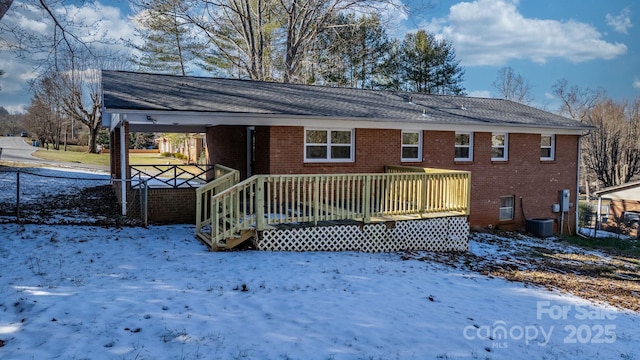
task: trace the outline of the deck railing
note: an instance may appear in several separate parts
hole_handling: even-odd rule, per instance
[[[198,200],[203,196],[199,212],[197,228],[199,236],[213,247],[221,240],[230,238],[245,230],[264,230],[272,225],[287,223],[317,223],[323,221],[352,219],[367,223],[401,216],[430,217],[441,215],[469,215],[470,172],[429,169],[420,171],[402,171],[398,168],[388,168],[389,173],[377,174],[284,175],[258,175],[212,195],[197,192]]]
[[[152,164],[150,165],[130,165],[131,172],[132,186],[135,187],[140,181],[145,180],[150,187],[179,188],[197,188],[201,186],[211,179],[216,179],[228,170],[223,169],[220,165],[203,164],[183,165],[162,165]]]
[[[214,179],[205,185],[196,189],[196,229],[197,233],[201,232],[202,227],[211,225],[213,207],[212,203],[215,195],[235,185],[239,182],[239,171],[222,165],[214,165],[212,169],[214,173]]]

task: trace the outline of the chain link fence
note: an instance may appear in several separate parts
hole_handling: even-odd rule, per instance
[[[137,190],[129,191],[127,198],[127,209],[133,210],[127,212],[127,216],[122,216],[121,206],[109,174],[50,168],[25,168],[0,166],[0,222],[6,223],[10,222],[48,224],[130,225],[146,226],[146,203],[142,204],[146,190],[144,186],[139,186]]]

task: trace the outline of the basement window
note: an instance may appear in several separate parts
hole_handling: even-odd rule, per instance
[[[353,129],[345,130],[319,129],[305,129],[305,162],[352,162],[354,157],[354,150],[353,141],[354,143]]]
[[[502,196],[500,198],[499,221],[508,221],[514,219],[514,196]]]

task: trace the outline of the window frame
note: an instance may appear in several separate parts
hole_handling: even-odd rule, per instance
[[[494,161],[508,161],[508,151],[509,137],[509,133],[505,132],[499,132],[495,133],[492,133],[491,144],[491,160]],[[494,140],[494,136],[499,136],[501,135],[505,136],[504,137],[504,143],[500,146],[495,146],[493,140]],[[503,156],[501,157],[494,157],[493,154],[493,150],[496,149],[503,149]]]
[[[459,135],[468,135],[469,137],[469,144],[467,145],[458,145],[454,137],[454,161],[466,162],[473,161],[473,150],[474,136],[474,132],[457,132],[456,130],[455,135],[456,138]],[[458,148],[468,148],[469,152],[468,157],[462,158],[455,157],[455,149],[457,149]]]
[[[304,128],[304,144],[303,151],[304,163],[346,163],[355,161],[355,129],[331,128]],[[349,158],[331,158],[331,149],[332,145],[331,140],[331,132],[346,132],[350,132],[350,144],[336,144],[332,146],[349,146]],[[307,143],[307,131],[322,131],[326,132],[327,140],[327,144],[319,143]],[[326,146],[327,154],[327,158],[308,158],[307,147],[309,146]]]
[[[506,196],[501,196],[499,200],[499,221],[503,222],[506,221],[513,221],[515,218],[515,195],[504,195]],[[503,210],[510,210],[510,218],[503,218]],[[503,206],[503,199],[510,199],[511,201],[511,206]]]
[[[401,162],[422,162],[422,131],[418,130],[402,130],[401,135]],[[410,144],[404,144],[404,134],[418,134],[418,145]],[[407,148],[417,148],[417,158],[407,158],[403,157],[404,149]]]
[[[540,156],[540,160],[543,161],[551,161],[555,160],[555,134],[541,134],[540,141],[540,152],[544,149],[549,149],[549,152],[550,156],[548,157],[543,157],[541,152]],[[542,141],[543,137],[549,137],[551,140],[550,145],[542,145]]]

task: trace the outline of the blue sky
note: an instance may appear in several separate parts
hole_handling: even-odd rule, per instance
[[[560,102],[552,95],[552,86],[562,77],[572,85],[593,88],[602,87],[615,100],[630,100],[640,95],[640,26],[637,21],[640,10],[640,2],[633,0],[493,0],[407,0],[409,10],[406,15],[393,13],[395,29],[391,33],[401,37],[408,31],[425,29],[452,42],[462,66],[466,69],[465,86],[470,96],[493,97],[496,91],[491,85],[501,67],[510,66],[533,84],[533,105],[555,112]],[[26,59],[18,59],[9,51],[0,49],[0,67],[7,72],[0,80],[0,105],[14,112],[24,109],[30,98],[27,81],[35,76],[33,65]],[[95,23],[97,29],[103,29],[115,38],[132,38],[133,29],[125,1],[103,1],[76,10],[87,19],[103,19]],[[42,23],[43,15],[19,8],[18,0],[1,21],[13,21],[20,26],[31,28],[35,31],[48,31]]]

